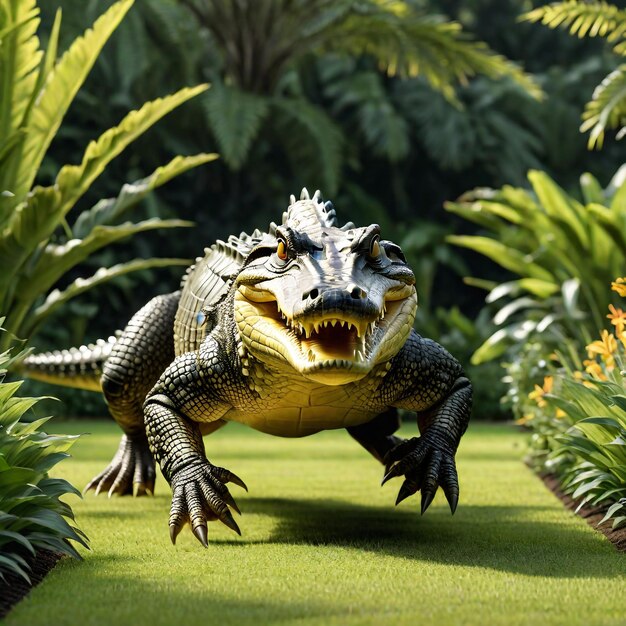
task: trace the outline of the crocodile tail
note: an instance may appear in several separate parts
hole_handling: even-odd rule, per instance
[[[102,389],[100,381],[104,364],[117,340],[117,336],[111,336],[106,340],[100,339],[95,343],[65,350],[32,354],[26,357],[17,367],[20,374],[32,379],[63,386],[100,392]]]

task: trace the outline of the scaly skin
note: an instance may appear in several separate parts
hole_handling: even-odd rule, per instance
[[[386,467],[383,484],[394,477],[404,476],[396,504],[420,490],[423,514],[441,485],[453,513],[460,493],[454,456],[471,414],[471,386],[458,362],[437,343],[421,337],[412,329],[417,302],[414,276],[397,245],[380,240],[378,225],[358,229],[352,224],[337,228],[334,209],[317,194],[311,199],[304,189],[300,202],[293,198],[280,226],[272,225],[267,233],[243,234],[209,248],[184,277],[180,293],[157,297],[135,315],[103,364],[103,386],[112,413],[126,434],[111,465],[87,486],[117,494],[153,492],[155,457],[173,490],[170,524],[172,542],[187,522],[202,545],[208,545],[208,521],[218,520],[240,533],[230,509],[240,512],[226,485],[230,482],[245,488],[244,482],[229,470],[212,465],[205,453],[203,437],[231,420],[278,436],[305,436],[328,428],[344,428]],[[394,435],[399,425],[398,408],[416,412],[421,435],[406,441]],[[40,356],[36,367],[45,368]]]

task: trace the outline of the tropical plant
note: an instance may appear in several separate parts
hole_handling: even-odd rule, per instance
[[[620,308],[611,305],[609,316],[613,330],[603,330],[599,338],[586,346],[587,359],[583,360],[577,355],[556,354],[558,365],[552,365],[553,374],[545,377],[543,386],[536,385],[529,398],[536,403],[535,410],[518,420],[532,430],[529,460],[537,471],[554,475],[559,479],[564,492],[579,502],[578,508],[587,505],[604,508],[606,513],[600,524],[612,519],[614,528],[626,525],[626,313]],[[626,277],[613,282],[613,290],[626,296]]]
[[[626,11],[604,1],[566,0],[537,8],[525,14],[522,19],[534,22],[540,22],[551,28],[561,27],[569,30],[570,34],[580,37],[603,37],[613,45],[613,50],[618,56],[626,57]],[[602,147],[606,129],[619,129],[618,138],[626,134],[626,64],[622,63],[602,80],[593,93],[591,100],[587,103],[582,118],[581,131],[589,133],[588,147]]]
[[[536,96],[541,94],[534,82],[515,65],[464,33],[459,24],[440,17],[420,14],[412,3],[383,0],[243,0],[235,3],[225,0],[182,0],[211,35],[222,54],[222,70],[211,77],[214,87],[206,99],[207,115],[224,159],[234,169],[239,169],[246,160],[250,148],[265,122],[272,126],[290,154],[309,157],[298,162],[312,161],[311,172],[317,172],[316,180],[331,194],[335,193],[341,169],[343,136],[334,121],[318,106],[303,97],[303,89],[297,74],[289,71],[301,64],[312,55],[330,52],[357,56],[370,55],[387,75],[423,76],[433,88],[458,104],[454,86],[477,73],[493,78],[510,77]],[[374,97],[368,109],[371,115],[384,115],[389,122],[389,139],[384,139],[389,150],[402,125],[386,105],[380,106],[381,97]],[[364,80],[379,94],[378,79],[370,76]],[[400,159],[403,155],[402,140],[394,155]]]
[[[130,112],[122,121],[87,146],[80,164],[61,167],[53,184],[45,187],[36,185],[36,178],[43,159],[69,107],[107,40],[133,4],[133,0],[121,0],[113,5],[57,60],[61,15],[58,11],[45,51],[40,48],[37,32],[39,21],[36,0],[0,0],[0,74],[3,84],[0,100],[0,308],[7,314],[5,335],[0,340],[0,349],[5,349],[16,337],[29,338],[49,314],[72,298],[95,286],[135,270],[188,262],[181,259],[140,259],[99,269],[92,276],[77,279],[61,288],[54,288],[68,271],[105,246],[144,231],[188,225],[185,221],[153,219],[119,224],[120,218],[152,190],[178,174],[215,158],[214,154],[200,154],[190,157],[177,157],[145,178],[123,186],[117,197],[103,200],[70,221],[72,209],[110,162],[165,114],[206,89],[204,85],[183,89],[171,95],[147,103],[138,110]]]
[[[500,357],[508,350],[536,339],[546,347],[545,357],[567,339],[574,341],[574,348],[584,346],[605,325],[604,310],[613,301],[603,286],[626,267],[626,167],[622,167],[604,191],[593,176],[585,174],[580,178],[584,204],[567,194],[545,172],[531,171],[528,176],[533,191],[506,186],[499,190],[480,189],[467,193],[457,202],[446,203],[448,210],[476,223],[492,234],[488,235],[456,235],[448,237],[449,242],[477,251],[520,278],[499,284],[478,279],[467,279],[470,283],[488,288],[487,303],[498,307],[493,321],[498,328],[474,354],[472,360],[477,363]]]
[[[49,477],[48,472],[59,462],[70,455],[66,453],[78,436],[51,435],[40,430],[49,418],[27,420],[26,416],[38,399],[17,396],[22,381],[5,382],[4,378],[12,360],[7,351],[0,354],[0,579],[4,580],[7,573],[20,576],[29,582],[29,560],[40,550],[47,550],[81,559],[71,541],[87,546],[87,539],[83,532],[72,524],[74,517],[71,507],[59,498],[72,493],[80,497],[80,492],[63,479]]]

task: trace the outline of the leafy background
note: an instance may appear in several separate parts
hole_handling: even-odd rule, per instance
[[[172,233],[154,232],[108,249],[65,277],[67,283],[103,264],[165,252],[170,257],[193,257],[215,239],[264,225],[284,211],[289,195],[304,186],[320,189],[335,202],[340,218],[380,222],[387,237],[401,243],[418,273],[421,310],[417,328],[435,337],[466,360],[490,333],[488,315],[480,314],[485,292],[463,283],[462,276],[472,274],[498,280],[508,275],[494,264],[444,242],[447,234],[476,232],[466,222],[444,211],[443,204],[475,186],[527,185],[527,169],[543,169],[575,196],[579,196],[578,176],[588,170],[605,186],[620,163],[620,145],[608,135],[602,152],[590,152],[579,129],[581,113],[595,86],[618,64],[609,47],[599,40],[579,39],[518,20],[520,14],[541,3],[437,0],[412,3],[427,15],[446,14],[499,53],[521,63],[545,91],[545,99],[537,102],[512,79],[496,81],[482,76],[457,89],[457,105],[421,77],[389,76],[369,54],[347,56],[332,48],[306,52],[286,66],[269,91],[257,90],[239,98],[228,72],[227,59],[213,29],[191,1],[149,0],[135,5],[103,51],[85,85],[79,93],[45,161],[40,182],[49,184],[61,163],[78,161],[84,143],[118,122],[127,110],[182,87],[209,80],[214,87],[163,121],[114,162],[82,201],[84,206],[117,193],[119,182],[139,179],[176,154],[220,151],[222,160],[179,177],[143,203],[143,217],[192,219],[197,227]],[[34,339],[39,349],[66,347],[108,336],[151,296],[176,289],[180,271],[175,268],[127,275],[74,301]],[[61,49],[112,2],[92,0],[57,0],[42,4],[43,33],[49,32],[57,7],[64,9]],[[486,416],[500,416],[499,366],[486,363],[474,378],[490,382],[477,390]],[[70,414],[102,413],[106,410],[96,394],[62,394]],[[37,392],[50,393],[50,388],[35,387]]]

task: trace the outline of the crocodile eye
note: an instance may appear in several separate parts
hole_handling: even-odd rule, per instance
[[[368,254],[371,259],[376,259],[380,256],[381,250],[378,235],[371,240],[370,247]]]
[[[287,245],[284,239],[281,238],[278,240],[278,244],[276,253],[279,259],[283,261],[287,261]]]

